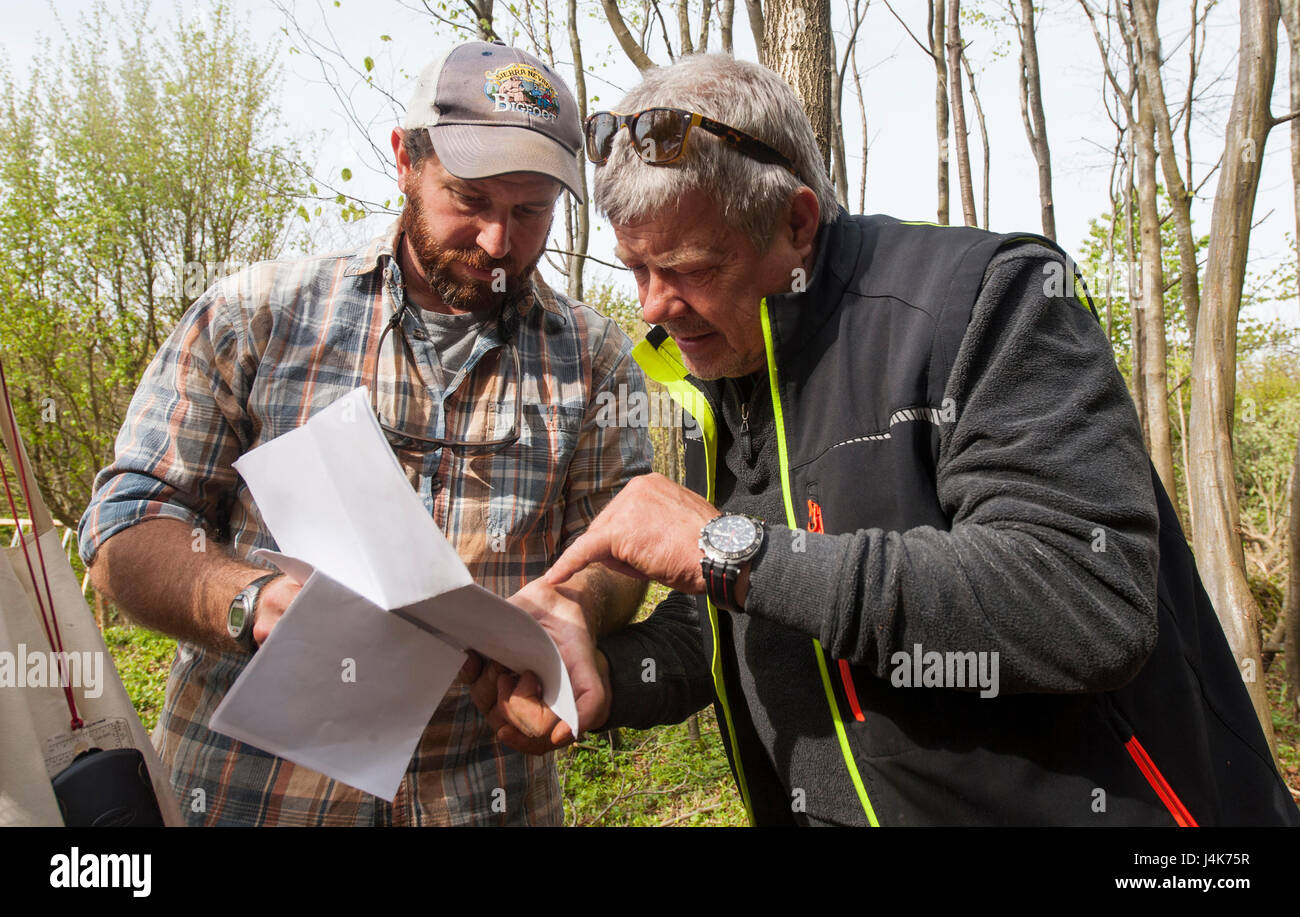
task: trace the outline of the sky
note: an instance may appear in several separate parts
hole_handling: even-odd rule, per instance
[[[342,80],[366,130],[349,124],[317,61],[307,54],[288,52],[289,44],[305,47],[273,0],[238,0],[233,5],[259,43],[279,40],[283,74],[280,103],[286,133],[311,141],[318,173],[336,176],[347,167],[354,177],[346,186],[360,197],[381,201],[397,197],[392,175],[376,169],[375,148],[390,156],[388,137],[409,92],[409,78],[458,39],[408,0],[279,0],[317,40],[334,43],[357,72]],[[860,34],[858,57],[868,115],[869,155],[865,211],[929,221],[935,218],[934,66],[880,0],[872,0]],[[1059,243],[1077,254],[1090,220],[1106,210],[1114,131],[1101,102],[1102,71],[1096,46],[1076,0],[1044,0],[1038,34]],[[994,30],[967,25],[964,31],[988,123],[991,148],[991,229],[1002,231],[1041,231],[1036,171],[1020,115],[1012,30],[1005,24]],[[1212,10],[1193,129],[1194,168],[1198,182],[1221,154],[1236,72],[1237,3],[1223,0]],[[1261,271],[1291,257],[1285,235],[1295,227],[1289,159],[1289,130],[1276,127],[1266,143],[1251,246],[1252,267]],[[92,4],[86,0],[61,0],[56,6],[21,0],[0,0],[0,52],[9,71],[20,79],[40,57],[39,37],[60,38],[60,20],[71,28]],[[615,44],[597,5],[587,2],[591,12],[581,30],[591,109],[614,108],[621,94],[638,80],[636,71]],[[1172,105],[1184,91],[1190,0],[1166,0],[1161,6],[1161,36],[1168,63],[1166,91]],[[856,96],[846,80],[843,105],[850,174],[850,200],[855,208],[862,160]],[[373,218],[328,232],[330,245],[358,242],[383,230],[388,218]],[[164,31],[176,16],[201,17],[203,5],[155,3],[155,20]],[[613,239],[608,224],[594,215],[591,254],[612,262]],[[925,27],[925,4],[918,0],[891,0],[894,8],[918,35]],[[1199,232],[1207,232],[1216,176],[1204,187],[1192,213]],[[977,201],[982,201],[980,143],[969,99],[967,106]],[[753,59],[752,40],[739,2],[735,24],[737,56]],[[635,290],[627,273],[590,265],[588,283],[608,278],[630,294]],[[1273,112],[1287,112],[1286,67],[1281,66],[1275,86]],[[1293,299],[1260,313],[1300,323],[1300,310]],[[553,31],[559,62],[568,64],[563,22]],[[954,158],[951,205],[954,219],[961,219]],[[833,19],[842,31],[845,0],[832,0]],[[365,83],[362,62],[368,56],[374,60],[373,85]],[[498,26],[510,19],[504,3],[498,3]]]

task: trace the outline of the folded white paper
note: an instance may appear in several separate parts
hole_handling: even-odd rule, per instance
[[[577,735],[577,712],[568,675],[554,642],[528,613],[477,585],[410,485],[370,409],[367,389],[360,387],[317,414],[303,426],[247,453],[235,463],[282,552],[259,552],[304,587],[213,714],[211,728],[391,802],[426,724],[453,683],[469,648],[518,672],[534,671],[542,681],[543,699]]]

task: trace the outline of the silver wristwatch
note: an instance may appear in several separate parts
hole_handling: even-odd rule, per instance
[[[742,566],[752,560],[762,545],[764,530],[762,520],[752,516],[740,514],[719,515],[705,524],[700,534],[699,545],[704,555],[701,559],[701,567],[705,582],[707,595],[717,607],[732,611],[740,611],[735,599],[735,587]]]
[[[234,599],[229,606],[226,625],[227,631],[233,639],[251,654],[257,649],[253,634],[256,606],[261,589],[268,583],[281,574],[272,573],[261,577],[248,584]]]

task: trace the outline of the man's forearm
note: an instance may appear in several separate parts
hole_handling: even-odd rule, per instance
[[[267,572],[265,568],[239,561],[209,541],[196,551],[191,526],[174,519],[161,518],[134,525],[108,538],[99,549],[89,573],[95,588],[143,625],[181,640],[225,652],[239,651],[239,647],[226,631],[225,622],[229,605],[243,587]]]
[[[618,574],[599,564],[588,567],[570,580],[568,585],[582,593],[581,601],[592,637],[596,638],[618,631],[632,621],[644,598],[648,583]]]
[[[605,726],[643,729],[658,725],[678,723],[708,704],[713,696],[713,684],[707,655],[703,646],[695,599],[678,592],[672,592],[649,617],[601,640],[599,648],[608,664],[607,680],[610,686],[610,710]],[[646,681],[647,662],[653,666],[654,678]]]

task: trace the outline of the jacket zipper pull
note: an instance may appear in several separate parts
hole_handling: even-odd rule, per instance
[[[747,463],[752,466],[754,462],[754,458],[752,448],[752,440],[750,432],[748,419],[750,410],[749,404],[743,404],[740,406],[741,416],[741,424],[740,431],[742,450]]]

